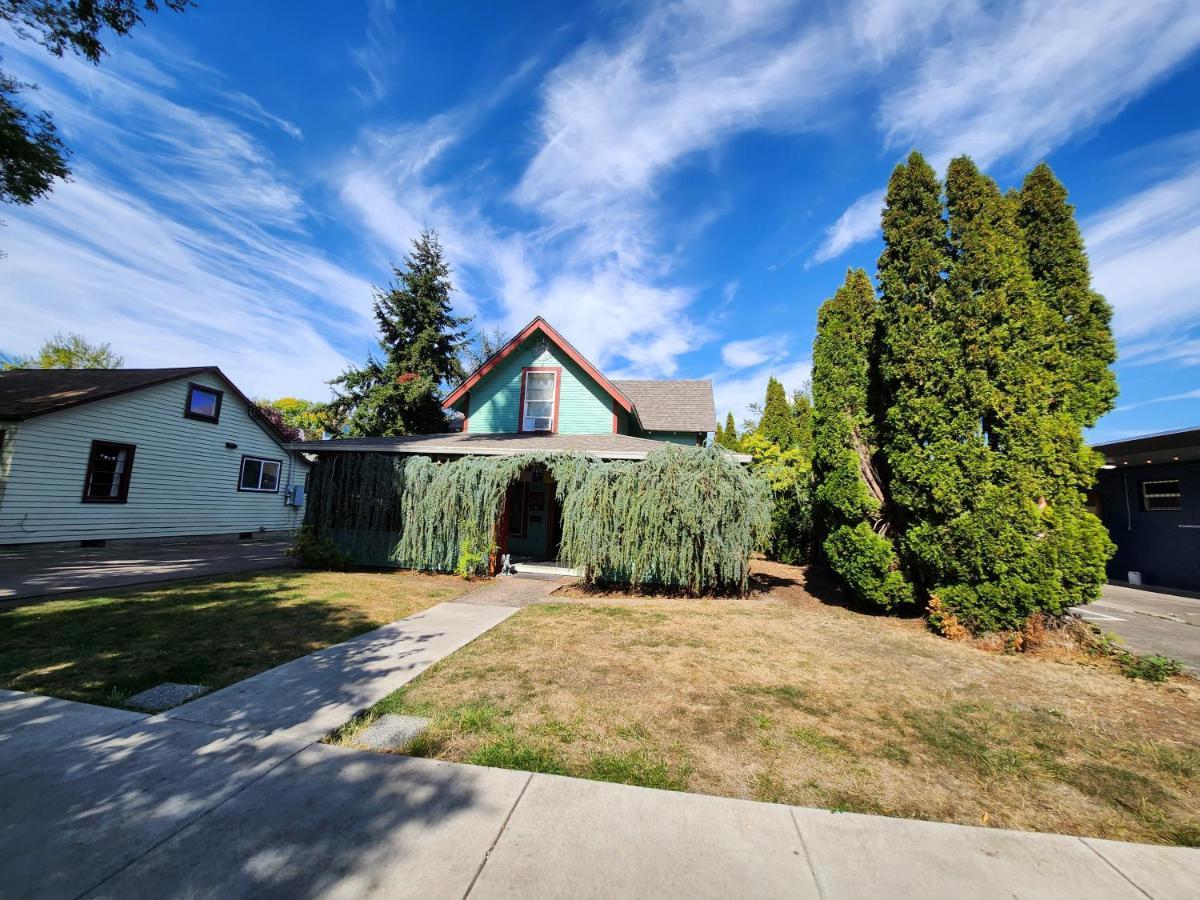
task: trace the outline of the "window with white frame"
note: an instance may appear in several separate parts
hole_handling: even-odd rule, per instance
[[[1141,483],[1143,510],[1150,511],[1181,510],[1181,499],[1180,482],[1176,480],[1160,480],[1158,481],[1145,481]]]
[[[242,461],[238,490],[252,492],[278,492],[280,480],[281,461],[248,456],[243,456]]]
[[[545,431],[553,431],[554,425],[558,373],[554,371],[527,371],[525,375],[524,392],[524,407],[522,411],[522,431],[528,432]]]

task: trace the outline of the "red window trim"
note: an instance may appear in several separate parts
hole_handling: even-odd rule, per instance
[[[524,428],[525,412],[524,408],[526,388],[526,379],[527,373],[555,372],[555,386],[554,407],[551,428],[549,432],[529,432],[558,434],[560,400],[562,380],[562,366],[543,366],[541,367],[523,367],[521,371],[520,391],[518,408],[517,412],[518,418],[518,433],[526,433]]]

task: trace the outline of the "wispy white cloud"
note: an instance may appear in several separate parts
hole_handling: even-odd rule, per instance
[[[787,355],[787,335],[778,334],[728,342],[721,347],[721,357],[724,364],[732,370],[738,370],[762,365],[767,362],[779,360]]]
[[[796,390],[803,388],[811,379],[811,360],[799,360],[785,363],[768,364],[745,372],[737,373],[737,377],[731,377],[727,374],[717,373],[710,376],[714,383],[714,393],[718,418],[723,422],[727,412],[732,411],[740,430],[743,421],[751,417],[751,404],[761,405],[765,399],[765,392],[768,379],[773,376],[781,382],[789,396]]]
[[[897,43],[877,36],[900,57],[888,73],[892,85],[882,93],[877,117],[887,145],[894,150],[921,149],[939,171],[955,154],[968,153],[983,167],[1005,159],[1026,163],[1050,152],[1081,132],[1115,118],[1127,105],[1183,63],[1200,45],[1200,10],[1192,0],[1163,0],[1133,4],[1120,0],[1025,0],[1011,5],[965,5],[943,20],[932,43],[918,42],[907,49],[919,56],[915,66]],[[826,261],[877,232],[867,227],[862,196],[829,229],[814,262]],[[862,20],[867,34],[889,36],[888,26],[902,13],[898,0],[880,0]]]
[[[32,207],[11,209],[2,238],[8,257],[0,262],[0,305],[6,311],[1,350],[28,354],[47,336],[65,328],[111,343],[133,365],[219,364],[247,391],[257,394],[301,393],[320,398],[328,394],[323,382],[341,370],[346,358],[336,345],[359,349],[368,341],[368,283],[315,248],[305,232],[306,209],[300,187],[288,180],[257,138],[236,121],[171,100],[177,83],[170,69],[124,51],[98,69],[69,58],[52,61],[18,41],[9,48],[5,60],[19,75],[42,85],[38,100],[53,108],[69,140],[83,149],[72,180]],[[202,66],[189,73],[188,90],[208,94],[221,107],[224,86],[208,81]]]
[[[1195,161],[1178,173],[1124,199],[1084,222],[1084,233],[1093,268],[1093,280],[1096,288],[1106,295],[1114,308],[1114,329],[1120,339],[1134,341],[1155,334],[1160,343],[1159,352],[1187,337],[1180,330],[1200,325],[1200,304],[1197,300],[1195,260],[1200,258],[1200,164]],[[1154,349],[1143,348],[1142,354]]]
[[[836,222],[827,228],[823,240],[809,263],[821,263],[837,257],[847,250],[850,246],[873,237],[879,232],[881,212],[883,204],[883,193],[879,191],[872,191],[863,195],[846,209]]]
[[[366,88],[354,88],[361,99],[369,101],[379,101],[386,97],[391,87],[393,70],[402,48],[402,40],[398,30],[395,0],[367,0],[367,26],[362,45],[350,49],[350,56],[366,78]]]
[[[1114,412],[1119,413],[1131,411],[1146,406],[1178,401],[1187,400],[1200,399],[1200,389],[1183,392],[1175,393],[1146,400],[1123,405],[1116,408]]]

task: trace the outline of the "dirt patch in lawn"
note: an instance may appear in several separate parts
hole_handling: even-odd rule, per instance
[[[563,602],[529,607],[439,664],[374,710],[430,716],[434,725],[406,751],[417,755],[759,800],[954,822],[1165,843],[1196,844],[1200,839],[1200,684],[1184,677],[1157,686],[1122,677],[1113,664],[1079,654],[1060,658],[991,652],[931,635],[920,621],[864,615],[805,588],[804,570],[759,562],[760,592],[738,600],[621,599],[572,588],[555,596]],[[352,723],[333,739],[350,742],[361,723]]]
[[[0,687],[47,694],[72,700],[118,706],[130,695],[166,681],[218,688],[462,594],[470,585],[455,577],[407,573],[342,573],[280,571],[261,574],[196,580],[164,586],[52,601],[5,604],[0,611]]]

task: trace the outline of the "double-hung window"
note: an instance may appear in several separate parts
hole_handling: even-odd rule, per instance
[[[238,490],[249,492],[278,492],[280,481],[281,461],[243,455]]]
[[[525,432],[554,431],[555,421],[558,371],[554,370],[547,371],[529,370],[524,373],[522,421],[521,430]]]
[[[93,440],[91,446],[85,477],[82,501],[88,503],[123,503],[127,502],[135,445]]]

